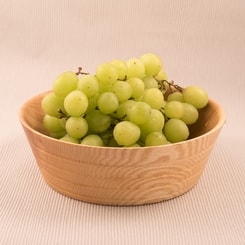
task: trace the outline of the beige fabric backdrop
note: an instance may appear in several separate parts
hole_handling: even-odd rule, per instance
[[[245,0],[185,0],[143,0],[105,1],[93,0],[87,1],[49,0],[7,0],[0,3],[0,73],[1,77],[0,118],[0,244],[154,244],[245,244],[244,235],[245,222],[244,211],[245,119],[244,113],[245,99]],[[181,197],[162,203],[136,207],[113,207],[88,204],[69,199],[55,192],[48,187],[42,178],[18,120],[18,110],[22,103],[37,93],[50,89],[53,79],[60,73],[66,70],[76,70],[78,66],[83,66],[86,71],[93,72],[99,63],[116,58],[127,59],[141,55],[146,52],[155,52],[163,58],[165,68],[169,74],[169,78],[184,86],[190,84],[200,85],[208,91],[209,95],[224,107],[227,117],[227,122],[219,138],[200,181],[194,189]]]

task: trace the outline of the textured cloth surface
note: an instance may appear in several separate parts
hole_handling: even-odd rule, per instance
[[[0,244],[101,244],[106,245],[135,244],[245,244],[244,172],[245,160],[245,135],[244,131],[245,119],[245,0],[185,1],[178,0],[174,1],[167,0],[81,1],[56,0],[50,1],[11,0],[0,2],[0,60],[1,90],[0,103],[1,107],[0,120]],[[138,56],[147,52],[153,52],[161,56],[170,79],[181,85],[195,84],[204,87],[208,92],[210,97],[218,102],[225,110],[227,119],[198,184],[189,192],[175,199],[155,204],[132,207],[118,207],[94,205],[70,199],[57,193],[46,184],[39,170],[18,119],[18,112],[21,105],[32,96],[50,89],[53,79],[60,73],[67,70],[76,70],[78,66],[83,66],[85,70],[93,73],[99,63],[117,58],[126,59]]]

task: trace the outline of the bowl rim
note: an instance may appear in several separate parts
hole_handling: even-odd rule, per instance
[[[216,124],[212,129],[205,133],[200,135],[193,138],[188,139],[184,141],[173,143],[163,145],[155,146],[133,147],[119,147],[103,146],[99,146],[83,145],[70,142],[62,141],[58,139],[52,137],[40,132],[39,131],[32,128],[26,121],[24,117],[24,109],[30,101],[35,99],[35,98],[43,96],[45,94],[51,91],[47,91],[40,93],[32,97],[21,105],[20,109],[18,114],[21,125],[25,128],[26,128],[34,134],[39,135],[39,136],[58,143],[59,144],[69,144],[78,147],[87,148],[106,149],[125,150],[129,150],[129,151],[133,149],[136,150],[140,150],[156,148],[166,148],[185,144],[188,142],[194,141],[202,138],[205,137],[222,128],[226,122],[226,116],[224,110],[221,105],[214,100],[210,98],[209,99],[208,104],[212,104],[219,108],[220,109],[216,111],[219,113],[219,118]]]

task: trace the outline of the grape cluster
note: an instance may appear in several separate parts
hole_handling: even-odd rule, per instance
[[[82,72],[81,67],[77,73],[69,71],[63,73],[56,78],[53,84],[52,91],[45,95],[42,100],[41,106],[44,113],[43,124],[50,136],[65,141],[85,145],[119,147],[137,147],[162,145],[187,140],[189,136],[189,130],[188,126],[195,123],[199,116],[199,110],[207,105],[208,101],[208,95],[203,89],[197,86],[189,86],[185,88],[176,85],[172,82],[168,82],[167,75],[163,67],[161,59],[156,55],[151,53],[147,53],[137,58],[133,58],[126,61],[120,60],[114,60],[110,62],[104,63],[98,66],[94,75]]]

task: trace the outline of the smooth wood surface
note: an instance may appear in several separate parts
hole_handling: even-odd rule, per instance
[[[196,185],[201,175],[220,131],[225,121],[225,117],[224,112],[220,106],[211,100],[206,108],[201,110],[199,120],[195,125],[191,127],[191,137],[188,141],[174,144],[156,147],[132,148],[121,148],[101,147],[83,146],[60,141],[47,136],[42,124],[42,120],[43,114],[41,110],[40,104],[42,97],[48,92],[45,92],[31,99],[23,105],[20,111],[20,120],[29,142],[41,172],[46,182],[54,189],[58,192],[72,198],[83,201],[100,204],[115,205],[137,205],[157,202],[170,199],[183,194]]]

